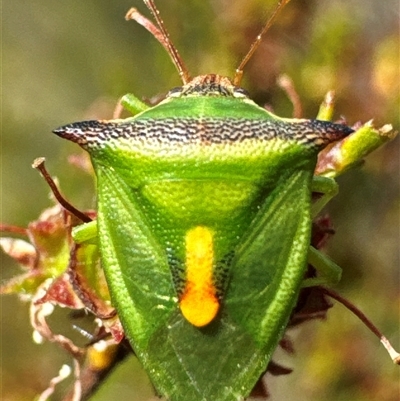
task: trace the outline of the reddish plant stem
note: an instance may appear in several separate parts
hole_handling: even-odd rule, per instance
[[[86,223],[92,221],[92,219],[84,213],[75,208],[71,203],[66,200],[60,192],[56,184],[53,179],[50,175],[45,167],[45,158],[36,158],[32,165],[35,169],[39,170],[41,174],[49,186],[53,194],[62,207],[81,220]]]

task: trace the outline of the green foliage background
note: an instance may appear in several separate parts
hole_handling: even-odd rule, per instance
[[[81,208],[93,206],[94,193],[91,179],[67,163],[67,156],[80,150],[50,133],[52,129],[69,122],[95,118],[110,118],[117,99],[128,91],[146,99],[165,93],[172,87],[180,85],[179,77],[164,50],[144,29],[133,22],[125,22],[123,16],[132,5],[146,12],[140,0],[69,0],[58,2],[43,0],[33,2],[3,0],[2,118],[1,221],[24,226],[50,204],[47,185],[29,165],[37,156],[46,156],[50,172],[59,178],[63,191],[74,204]],[[374,118],[377,124],[391,123],[399,129],[399,4],[397,0],[292,0],[270,32],[246,70],[243,84],[259,103],[271,105],[278,115],[291,116],[291,104],[276,84],[277,74],[285,72],[291,76],[302,98],[305,116],[311,118],[316,115],[319,103],[328,89],[337,90],[337,118],[344,114],[349,124]],[[339,291],[360,306],[398,347],[400,286],[399,267],[399,139],[368,157],[364,167],[340,179],[340,194],[329,207],[337,233],[329,245],[329,254],[345,269]],[[378,400],[396,401],[399,395],[399,369],[393,366],[376,339],[348,312],[338,304],[329,314],[327,323],[314,322],[292,333],[297,352],[293,358],[280,354],[274,359],[296,369],[292,376],[269,379],[272,400],[346,400],[361,401]],[[257,33],[274,1],[248,0],[163,0],[158,5],[172,38],[193,75],[211,72],[231,75]],[[49,380],[69,358],[51,344],[37,346],[32,343],[27,307],[14,297],[2,297],[1,301],[1,398],[8,401],[29,400],[45,388]],[[96,400],[113,399],[147,401],[151,396],[151,390],[144,375],[131,359],[99,394]],[[17,273],[16,265],[3,255],[1,269],[3,280]]]

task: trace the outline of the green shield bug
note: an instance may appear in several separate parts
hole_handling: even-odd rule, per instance
[[[319,259],[319,254],[309,250],[312,217],[328,198],[311,205],[312,190],[330,194],[336,192],[333,181],[313,178],[318,152],[332,142],[340,140],[354,131],[349,127],[324,121],[280,118],[255,104],[239,85],[244,64],[240,66],[234,80],[211,74],[190,79],[175,49],[169,40],[152,2],[146,1],[158,23],[158,29],[143,19],[143,25],[160,37],[177,65],[184,85],[170,92],[165,99],[151,109],[131,97],[125,97],[122,102],[135,116],[124,120],[89,121],[67,125],[55,131],[57,135],[75,142],[89,152],[97,175],[98,195],[98,221],[78,228],[74,236],[98,237],[102,261],[115,306],[134,350],[149,374],[159,393],[171,400],[240,400],[247,396],[266,367],[288,321],[304,278],[308,258]],[[244,61],[250,57],[259,40]]]

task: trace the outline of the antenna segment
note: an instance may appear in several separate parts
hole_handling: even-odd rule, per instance
[[[126,20],[134,20],[148,30],[162,45],[166,50],[177,69],[183,83],[183,84],[187,84],[191,79],[188,71],[174,44],[170,41],[169,35],[159,14],[159,12],[153,0],[144,0],[145,5],[149,9],[157,23],[158,27],[153,24],[154,23],[144,16],[135,8],[131,8],[128,12],[125,17]]]
[[[148,30],[162,45],[166,50],[177,69],[183,83],[186,84],[190,82],[191,78],[188,70],[185,65],[176,48],[170,39],[169,34],[165,27],[158,10],[153,0],[142,0],[153,16],[157,24],[157,26],[151,21],[140,13],[136,8],[131,8],[128,12],[125,17],[126,20],[134,20]],[[263,36],[268,30],[275,20],[279,13],[290,0],[280,0],[273,13],[268,19],[247,53],[237,68],[234,75],[233,84],[236,86],[240,86],[243,74],[243,69],[259,46]]]
[[[274,11],[267,21],[262,29],[251,46],[248,52],[245,56],[236,70],[234,75],[233,84],[237,86],[240,86],[243,74],[243,70],[245,66],[259,46],[261,42],[263,36],[268,30],[276,18],[279,13],[290,0],[280,0]]]

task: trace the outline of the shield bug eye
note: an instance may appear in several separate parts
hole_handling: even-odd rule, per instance
[[[239,98],[249,98],[250,96],[248,91],[243,88],[239,87],[235,88],[233,93],[234,97]]]

